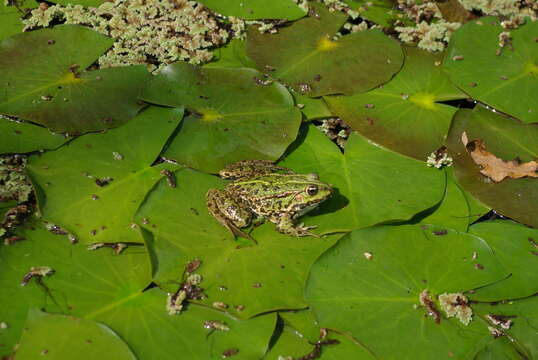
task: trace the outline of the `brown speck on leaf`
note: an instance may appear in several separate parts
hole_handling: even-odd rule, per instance
[[[141,219],[142,223],[142,224],[146,225],[149,224],[149,220],[147,218],[143,218]]]
[[[235,307],[236,311],[237,311],[239,312],[244,310],[245,308],[245,306],[243,305],[238,305],[236,306]]]
[[[320,74],[318,74],[314,76],[314,80],[319,82],[321,79],[322,78]]]
[[[222,356],[222,358],[228,358],[237,354],[240,351],[236,348],[230,348],[223,351]]]
[[[103,117],[103,122],[107,124],[111,122],[112,122],[112,118],[110,117],[105,117],[104,119]]]
[[[84,343],[88,344],[91,344],[92,342],[92,340],[88,339],[84,341],[86,342]]]
[[[371,260],[373,258],[373,254],[370,252],[364,252],[363,255],[367,260]]]
[[[301,92],[303,94],[310,92],[312,89],[310,85],[306,83],[298,83],[297,85],[300,93]]]
[[[255,283],[252,285],[254,288],[258,288],[262,287],[262,284],[261,283]]]
[[[174,175],[171,171],[167,169],[163,169],[160,173],[166,177],[168,185],[172,188],[176,188],[176,181]]]
[[[428,315],[432,317],[434,320],[436,324],[440,324],[441,318],[441,317],[440,313],[435,306],[435,304],[431,298],[427,289],[425,289],[420,293],[419,298],[420,303],[427,309],[428,313]]]
[[[201,264],[201,260],[197,259],[195,259],[191,261],[186,265],[185,270],[186,272],[191,273],[197,270]]]
[[[266,65],[264,66],[267,71],[275,71],[275,68],[269,65]]]
[[[198,216],[199,215],[199,211],[198,213],[197,209],[191,207],[190,209],[193,214]]]
[[[438,231],[433,231],[433,234],[438,236],[442,236],[447,234],[449,232],[446,230],[436,230]]]
[[[14,130],[14,133],[17,135],[19,135],[23,133],[19,130]]]
[[[52,45],[53,45],[57,42],[56,41],[51,39],[47,41],[47,44]]]
[[[474,264],[474,267],[478,270],[483,270],[484,268],[485,267],[481,264],[477,263],[478,264]]]
[[[42,98],[41,99],[44,101],[50,101],[54,98],[50,95],[44,95],[40,97]]]
[[[230,130],[228,128],[224,128],[224,129],[222,130],[226,132]]]
[[[464,59],[464,56],[462,55],[456,55],[455,57],[454,55],[452,59],[455,61],[460,61]]]
[[[509,78],[507,76],[503,75],[499,77],[501,78],[499,79],[503,80],[507,80]]]
[[[91,230],[90,233],[90,235],[95,236],[97,234],[97,230],[93,229],[95,230]]]
[[[375,105],[370,103],[369,104],[365,104],[364,107],[368,109],[372,109],[375,108]]]
[[[92,200],[98,200],[99,198],[96,194],[92,194],[91,197]]]
[[[477,83],[476,82],[472,82],[468,85],[471,87],[476,87],[477,85]]]

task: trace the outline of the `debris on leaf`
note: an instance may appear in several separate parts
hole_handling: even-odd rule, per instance
[[[428,316],[431,316],[434,320],[436,324],[440,323],[441,318],[440,314],[435,305],[435,304],[431,298],[428,290],[426,289],[420,293],[419,298],[420,304],[426,308],[428,312]]]
[[[480,173],[497,183],[508,177],[514,179],[525,177],[531,177],[538,178],[538,162],[534,161],[523,163],[516,159],[516,160],[505,161],[486,151],[486,147],[483,141],[479,139],[469,141],[466,132],[463,132],[461,136],[461,140],[463,144],[475,163],[481,167]]]
[[[32,278],[35,278],[38,283],[40,283],[42,278],[46,276],[52,275],[55,271],[53,269],[47,266],[41,266],[37,267],[31,267],[29,272],[25,275],[21,283],[21,286],[25,286],[29,283]]]
[[[470,306],[469,306],[467,297],[460,293],[446,293],[439,295],[439,301],[442,311],[443,309],[448,317],[455,317],[460,320],[463,324],[468,325],[472,319],[473,312]]]
[[[513,323],[511,319],[516,317],[517,316],[505,315],[501,315],[487,314],[486,318],[492,325],[499,326],[503,329],[506,330],[510,329]]]
[[[448,157],[447,147],[443,146],[429,155],[427,159],[427,166],[430,167],[434,167],[438,169],[442,169],[440,168],[452,166],[453,162],[453,160],[449,155]]]
[[[111,248],[114,252],[115,255],[118,255],[129,246],[143,246],[143,244],[132,242],[97,242],[88,245],[87,250],[91,251],[96,250],[102,248]]]
[[[195,259],[186,264],[183,276],[183,281],[176,292],[168,294],[166,308],[170,316],[180,314],[183,309],[185,301],[193,299],[200,300],[204,298],[203,289],[198,286],[202,280],[202,276],[193,272],[198,269],[201,263],[200,259]]]
[[[220,321],[214,320],[207,320],[203,322],[203,327],[207,329],[222,331],[229,331],[230,329],[225,323]]]

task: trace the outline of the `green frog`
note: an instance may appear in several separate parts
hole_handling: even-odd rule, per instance
[[[333,191],[332,185],[319,181],[317,174],[296,174],[286,168],[278,166],[269,161],[263,160],[245,160],[230,165],[219,172],[220,177],[234,180],[225,186],[224,190],[210,189],[207,193],[207,204],[209,212],[225,227],[234,235],[252,239],[248,234],[244,233],[241,229],[249,226],[254,222],[259,223],[266,219],[276,224],[276,228],[279,232],[293,236],[319,236],[309,231],[317,226],[307,226],[295,223],[298,218],[317,207],[320,203],[330,197]]]

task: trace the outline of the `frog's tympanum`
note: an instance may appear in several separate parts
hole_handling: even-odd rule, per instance
[[[275,165],[271,161],[261,160],[247,160],[231,164],[219,172],[220,177],[234,180],[226,185],[225,190],[211,189],[207,192],[207,204],[209,211],[218,221],[235,235],[250,238],[241,229],[261,220],[267,219],[276,224],[277,230],[282,233],[294,236],[318,236],[308,230],[316,227],[314,226],[307,227],[295,222],[298,218],[316,207],[333,193],[332,185],[319,181],[317,174],[295,174],[291,170]]]

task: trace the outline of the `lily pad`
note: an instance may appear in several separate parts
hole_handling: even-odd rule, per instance
[[[217,0],[200,0],[199,2],[218,13],[227,16],[233,16],[248,20],[263,19],[280,19],[295,20],[304,16],[307,13],[302,9],[292,0],[229,0],[225,1]]]
[[[99,322],[109,327],[121,337],[139,358],[177,359],[178,353],[190,359],[204,359],[220,357],[227,348],[238,348],[245,358],[261,358],[265,352],[276,322],[276,314],[271,314],[246,321],[239,321],[223,312],[192,304],[188,305],[180,315],[169,315],[166,307],[167,295],[156,288],[143,291],[151,281],[150,259],[143,246],[131,245],[119,255],[114,255],[110,249],[105,248],[89,252],[82,244],[72,245],[41,228],[19,232],[27,239],[1,249],[5,256],[2,265],[3,271],[1,275],[10,288],[20,288],[20,282],[31,266],[48,266],[55,271],[42,279],[42,287],[33,279],[28,282],[21,294],[10,301],[17,303],[30,303],[49,312],[61,313]],[[204,328],[204,321],[220,321],[229,327],[230,331],[213,331]],[[69,337],[70,342],[85,341]],[[41,293],[35,297],[35,288]]]
[[[18,117],[43,125],[56,132],[73,134],[115,127],[129,121],[145,105],[137,100],[142,87],[150,76],[144,66],[121,67],[91,71],[83,71],[89,66],[105,51],[112,45],[113,40],[83,26],[69,25],[63,25],[52,28],[18,34],[4,40],[0,45],[0,82],[4,90],[0,93],[0,113]],[[79,44],[86,44],[82,48]]]
[[[23,359],[33,360],[44,356],[48,359],[55,359],[59,360],[71,358],[75,354],[84,354],[85,359],[92,359],[135,360],[136,358],[127,345],[111,329],[104,325],[93,321],[56,314],[49,314],[33,309],[29,314],[23,333],[19,347],[16,353],[17,359]],[[69,341],[63,336],[57,336],[61,334],[69,334]]]
[[[124,126],[110,130],[104,134],[89,134],[79,137],[60,149],[37,156],[30,157],[27,169],[34,183],[44,194],[45,199],[39,203],[44,220],[60,226],[85,243],[105,241],[133,241],[134,234],[131,228],[132,217],[149,189],[164,175],[160,172],[169,165],[163,164],[152,167],[154,161],[183,116],[182,108],[171,108],[150,107]]]
[[[527,297],[528,296],[538,293],[538,284],[536,272],[538,269],[538,231],[510,221],[496,221],[494,222],[484,222],[473,225],[470,229],[470,233],[483,238],[494,250],[498,259],[511,274],[509,278],[500,282],[485,287],[477,290],[472,296],[473,300],[482,301],[494,301]]]
[[[255,63],[247,56],[246,51],[246,41],[243,39],[232,39],[229,43],[224,46],[218,48],[214,50],[214,60],[204,65],[205,68],[214,67],[218,67],[237,68],[246,67],[255,68]]]
[[[535,359],[538,355],[538,343],[536,340],[538,337],[538,296],[536,295],[525,299],[500,304],[498,303],[489,304],[485,303],[479,303],[474,307],[483,319],[484,322],[487,322],[488,326],[492,326],[491,322],[484,318],[488,315],[497,315],[511,321],[511,326],[507,330],[497,325],[492,327],[499,328],[503,334],[508,335],[509,337],[501,335],[501,339],[515,347],[522,358]]]
[[[39,150],[52,149],[56,148],[68,140],[62,135],[52,133],[45,128],[26,122],[18,122],[9,120],[0,116],[0,154],[9,153],[25,153]]]
[[[277,83],[265,84],[266,79],[256,70],[244,68],[200,68],[180,62],[166,67],[150,82],[143,95],[144,100],[161,105],[177,107],[185,106],[191,113],[183,120],[181,130],[175,137],[166,151],[165,156],[193,168],[208,172],[216,173],[229,163],[247,159],[264,159],[275,160],[279,158],[291,142],[295,139],[301,120],[300,112],[294,106],[293,98],[283,86]]]
[[[32,0],[26,0],[18,8],[14,6],[10,6],[4,1],[0,2],[0,41],[7,37],[21,32],[24,26],[21,19],[25,14],[23,9],[35,7],[38,4]]]
[[[331,13],[324,7],[320,6],[316,9],[317,15],[300,20],[288,27],[280,29],[277,34],[262,34],[253,27],[249,29],[247,37],[247,53],[256,63],[260,71],[269,72],[271,76],[284,82],[300,93],[313,97],[332,94],[351,94],[371,89],[388,81],[395,73],[399,71],[403,61],[403,55],[399,44],[378,30],[368,30],[346,35],[335,41],[331,39],[346,18],[342,13]]]
[[[478,107],[473,110],[461,109],[456,113],[447,143],[449,154],[454,158],[455,174],[460,185],[483,203],[500,213],[527,225],[538,227],[538,219],[535,215],[538,211],[538,178],[505,179],[495,184],[485,176],[480,174],[480,168],[472,159],[464,147],[461,138],[464,131],[469,140],[480,139],[484,142],[489,152],[506,161],[518,158],[524,162],[538,158],[538,126],[530,124],[523,124],[519,122],[492,112],[482,107]]]
[[[499,48],[499,34],[505,30],[500,26],[497,17],[488,17],[467,23],[455,32],[452,36],[444,66],[448,71],[451,79],[455,84],[472,97],[501,111],[514,116],[525,122],[538,122],[538,104],[532,94],[538,93],[538,44],[535,40],[538,29],[538,23],[528,20],[526,24],[510,31],[511,41],[503,48]]]
[[[429,310],[420,305],[419,296],[427,289],[432,300],[442,293],[461,292],[483,286],[505,278],[508,274],[496,258],[492,250],[482,239],[445,228],[412,225],[373,227],[354,231],[344,237],[333,247],[321,256],[313,266],[305,291],[305,295],[322,327],[344,331],[359,340],[379,358],[402,358],[429,359],[440,357],[466,358],[477,352],[486,343],[490,336],[479,322],[473,321],[467,326],[454,319],[446,319],[439,308],[439,324],[428,314]],[[479,259],[473,261],[472,252],[478,252]]]
[[[440,204],[430,213],[425,217],[422,218],[421,222],[427,224],[434,224],[449,227],[455,230],[466,232],[471,224],[489,211],[489,209],[481,205],[469,194],[460,188],[455,179],[452,168],[446,168],[447,182],[444,198]]]
[[[250,234],[259,244],[249,246],[234,240],[233,236],[208,213],[206,202],[206,193],[209,188],[223,188],[225,182],[216,177],[187,169],[182,169],[174,173],[178,186],[171,189],[163,179],[149,194],[137,214],[136,218],[140,224],[154,235],[149,247],[156,257],[154,264],[154,281],[169,292],[176,291],[186,264],[196,258],[203,262],[198,272],[204,277],[200,286],[206,289],[207,299],[203,301],[209,305],[216,301],[227,304],[229,313],[242,318],[248,318],[260,313],[283,309],[299,309],[307,306],[303,298],[303,286],[310,266],[321,253],[334,243],[338,236],[318,239],[312,237],[296,238],[282,235],[276,231],[272,223],[264,224]]]
[[[317,173],[322,181],[332,184],[337,189],[337,193],[325,203],[320,215],[316,217],[312,224],[307,214],[304,221],[308,225],[319,225],[319,233],[345,232],[383,222],[408,220],[418,213],[436,206],[443,198],[445,187],[445,176],[442,171],[427,167],[425,163],[395,153],[369,141],[357,133],[351,134],[346,145],[344,156],[340,151],[324,134],[313,126],[309,127],[303,142],[279,164],[300,173]]]
[[[423,161],[433,152],[443,146],[449,129],[452,117],[457,108],[438,102],[442,101],[465,98],[465,95],[452,84],[439,65],[444,54],[431,54],[418,48],[404,47],[406,56],[403,69],[387,84],[381,88],[361,94],[350,96],[326,97],[325,99],[334,113],[345,121],[348,125],[368,138],[390,149]]]

